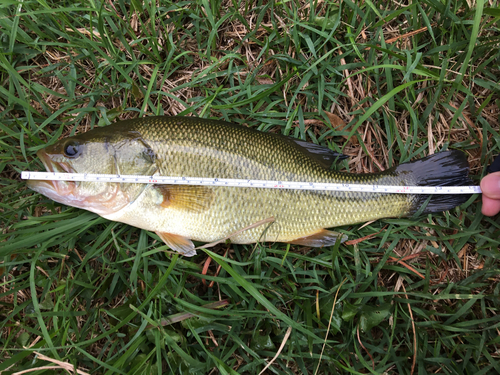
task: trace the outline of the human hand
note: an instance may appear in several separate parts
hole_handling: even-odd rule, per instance
[[[494,216],[500,212],[500,172],[497,172],[486,175],[481,181],[482,199],[483,204],[482,207],[482,213],[487,216]]]

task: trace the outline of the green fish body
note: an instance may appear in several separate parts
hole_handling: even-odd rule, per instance
[[[333,171],[328,166],[332,153],[329,149],[275,134],[262,132],[227,122],[188,117],[148,117],[120,122],[59,141],[37,153],[48,170],[57,172],[149,175],[288,181],[386,185],[469,185],[468,165],[465,155],[458,151],[443,152],[375,174],[352,174]],[[93,211],[108,219],[125,223],[155,232],[173,249],[189,256],[196,254],[191,240],[210,242],[223,238],[264,219],[275,218],[271,224],[252,228],[231,236],[231,242],[244,244],[262,241],[283,242],[319,247],[334,244],[339,234],[325,229],[382,218],[407,216],[416,212],[429,197],[424,195],[372,193],[364,192],[333,192],[275,189],[89,182],[29,181],[29,187],[61,203]],[[468,196],[432,196],[423,213],[447,210],[466,201]]]

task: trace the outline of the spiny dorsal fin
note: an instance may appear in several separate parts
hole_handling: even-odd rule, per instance
[[[341,237],[341,244],[347,240],[347,236],[343,234],[325,229],[321,229],[321,230],[311,235],[304,237],[298,238],[288,242],[288,243],[306,246],[315,247],[320,247],[331,246],[335,245],[336,241],[339,236]]]
[[[193,242],[189,239],[185,237],[179,235],[163,232],[155,232],[171,249],[176,251],[185,256],[190,257],[196,255],[196,251]]]
[[[208,187],[198,186],[176,185],[155,185],[155,188],[163,195],[163,201],[159,204],[165,208],[169,208],[184,209],[190,211],[199,213],[209,209],[214,198],[214,194],[212,189]]]

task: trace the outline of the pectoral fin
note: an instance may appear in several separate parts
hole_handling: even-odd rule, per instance
[[[288,243],[306,246],[315,247],[320,247],[331,246],[335,245],[336,241],[340,237],[342,243],[346,241],[348,237],[346,235],[336,232],[325,229],[321,229],[321,230],[314,234],[304,237],[298,238],[288,242]]]
[[[163,197],[163,200],[160,205],[165,208],[169,208],[184,209],[190,211],[199,213],[210,208],[211,205],[214,198],[214,193],[212,189],[207,187],[199,186],[175,185],[155,185],[155,188],[160,192]]]
[[[176,251],[180,253],[185,256],[191,257],[197,254],[196,253],[195,246],[191,240],[187,238],[182,236],[169,233],[161,232],[155,232],[171,249]]]

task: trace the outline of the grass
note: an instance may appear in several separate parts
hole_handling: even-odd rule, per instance
[[[354,173],[374,172],[451,147],[468,153],[472,177],[477,184],[494,155],[500,152],[499,110],[500,104],[499,3],[481,0],[388,2],[379,0],[352,2],[290,0],[281,2],[228,0],[80,2],[7,0],[0,5],[0,199],[2,277],[0,281],[0,372],[5,373],[62,373],[64,368],[90,374],[158,374],[162,373],[259,374],[270,362],[266,374],[496,374],[500,372],[499,219],[481,216],[478,196],[450,212],[413,218],[398,218],[339,228],[360,241],[320,250],[281,244],[250,246],[222,244],[188,259],[173,254],[151,233],[103,219],[88,212],[59,205],[27,189],[18,172],[43,169],[34,152],[57,139],[120,119],[151,115],[187,115],[218,118],[331,146],[351,156],[341,167]],[[213,259],[205,273],[206,259]]]

